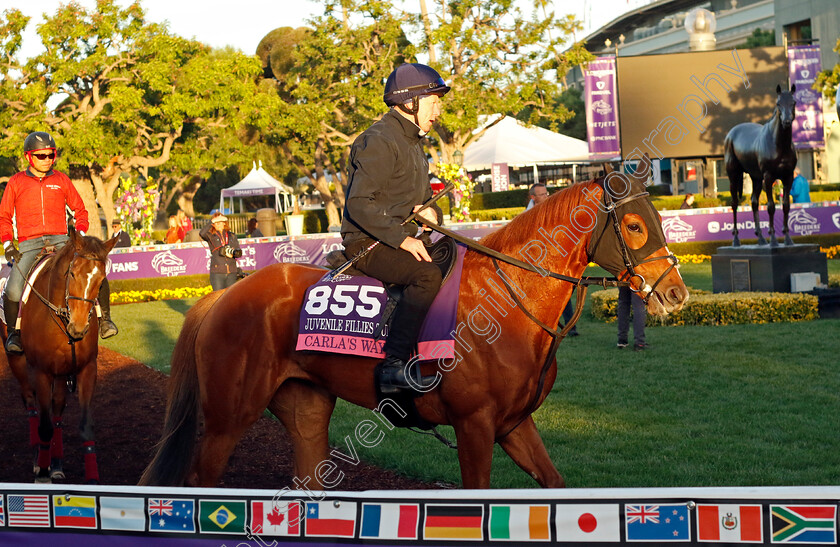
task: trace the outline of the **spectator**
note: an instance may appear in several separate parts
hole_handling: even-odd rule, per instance
[[[549,195],[546,185],[542,183],[534,183],[529,189],[529,194],[530,200],[525,210],[529,210],[539,203],[541,203],[547,199]]]
[[[631,302],[632,300],[633,322],[634,346],[634,351],[641,351],[650,347],[646,342],[645,337],[645,326],[647,315],[646,306],[644,300],[633,292],[629,287],[621,286],[619,290],[617,310],[618,334],[618,341],[617,345],[618,349],[622,349],[628,346],[628,338],[630,323]]]
[[[235,260],[243,255],[237,238],[229,229],[227,218],[223,215],[217,213],[211,218],[211,222],[201,229],[200,236],[208,245],[210,252],[210,283],[214,291],[231,287],[237,280],[238,269]]]
[[[179,209],[176,214],[179,223],[183,229],[185,235],[194,228],[191,220],[186,214],[183,210]]]
[[[694,194],[690,193],[689,193],[687,194],[686,194],[684,199],[680,207],[681,210],[685,209],[689,209],[693,208],[694,200]]]
[[[809,190],[809,184],[806,178],[801,175],[799,168],[794,168],[794,177],[790,191],[791,197],[793,203],[809,203],[811,202]]]
[[[257,219],[252,217],[249,221],[248,219],[246,236],[249,238],[253,238],[264,237],[263,233],[262,233],[257,226],[258,224]]]
[[[112,219],[112,237],[117,237],[117,242],[115,247],[130,247],[131,243],[130,236],[126,232],[122,231],[121,226],[121,221],[117,218]]]
[[[182,243],[184,238],[185,233],[183,227],[179,223],[176,215],[169,216],[169,228],[166,234],[165,241],[166,244]]]

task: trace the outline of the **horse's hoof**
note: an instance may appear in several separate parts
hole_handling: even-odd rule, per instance
[[[762,237],[759,237],[757,243],[758,245],[763,246],[768,245],[768,244],[767,240]]]
[[[775,237],[772,237],[770,240],[770,246],[773,247],[777,247],[780,245]]]
[[[50,476],[49,474],[50,479],[55,480],[64,480],[66,477],[62,469],[55,469],[50,471]]]
[[[793,246],[794,244],[794,243],[790,237],[786,236],[785,239],[785,243],[784,241],[785,246]]]
[[[35,480],[34,481],[35,484],[48,484],[52,483],[51,477],[47,476],[36,476]]]
[[[86,482],[86,484],[91,485],[96,485],[100,484],[98,480],[96,479],[88,479]]]

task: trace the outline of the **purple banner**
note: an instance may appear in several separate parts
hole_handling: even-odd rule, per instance
[[[795,118],[792,131],[794,147],[798,149],[812,149],[824,147],[823,115],[821,93],[811,88],[821,68],[820,51],[819,45],[803,45],[788,47],[789,71],[790,83],[796,86],[795,99],[796,99]]]
[[[203,242],[181,244],[138,246],[122,249],[115,249],[109,256],[107,267],[108,278],[113,280],[205,274],[209,272],[209,250]],[[326,233],[290,237],[286,236],[239,240],[243,255],[236,264],[245,271],[253,271],[275,263],[300,263],[326,266],[325,256],[332,251],[343,248],[340,235],[335,233]],[[451,225],[449,228],[462,233],[477,240],[504,225],[503,221]]]
[[[509,188],[509,171],[507,163],[492,163],[491,168],[492,192],[507,191]]]
[[[666,211],[661,212],[663,228],[668,243],[679,243],[691,241],[715,241],[731,239],[731,232],[733,228],[733,218],[731,209],[722,207],[696,210]],[[834,233],[840,232],[840,202],[826,202],[815,204],[796,204],[791,206],[789,218],[789,232],[792,238],[799,236]],[[738,226],[741,238],[750,238],[754,236],[754,223],[751,207],[747,206],[738,208]],[[777,237],[781,236],[783,225],[783,212],[778,205],[773,218]],[[759,221],[766,236],[769,225],[769,217],[764,206],[759,210]]]
[[[614,156],[620,154],[620,146],[618,126],[616,84],[616,65],[614,56],[606,56],[598,58],[589,64],[585,72],[585,98],[587,133],[590,154]]]

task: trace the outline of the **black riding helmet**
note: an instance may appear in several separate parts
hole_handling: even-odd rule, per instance
[[[39,131],[30,133],[25,139],[24,144],[24,154],[30,165],[33,167],[31,155],[33,152],[41,150],[51,150],[55,152],[57,148],[55,141],[49,133]]]
[[[399,66],[390,74],[386,82],[383,99],[386,105],[398,108],[409,114],[414,115],[415,124],[419,126],[417,115],[419,111],[419,101],[420,97],[432,94],[444,95],[451,89],[445,82],[438,72],[426,65],[418,63],[407,63]]]

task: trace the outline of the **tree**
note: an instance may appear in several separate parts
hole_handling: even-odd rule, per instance
[[[837,88],[840,86],[840,62],[833,67],[834,68],[821,71],[814,84],[813,88],[822,92],[824,96],[834,102]],[[838,39],[834,49],[834,51],[840,54],[840,39]]]
[[[775,45],[775,34],[773,30],[761,30],[760,28],[756,28],[743,44],[735,46],[736,49],[746,49],[773,46]]]
[[[230,50],[214,51],[200,43],[169,34],[165,26],[147,22],[138,3],[120,9],[113,0],[100,0],[90,12],[73,3],[61,6],[54,15],[46,17],[38,32],[47,51],[21,65],[15,58],[21,32],[28,20],[14,10],[5,12],[6,20],[0,20],[0,52],[5,58],[2,98],[6,112],[0,120],[11,129],[0,142],[0,155],[14,155],[25,133],[36,128],[52,132],[65,152],[62,161],[76,185],[91,184],[108,223],[114,216],[113,196],[122,176],[138,171],[145,176],[156,169],[176,185],[186,185],[188,180],[176,176],[189,168],[195,174],[210,167],[220,157],[228,157],[236,148],[230,136],[246,124],[265,127],[272,114],[276,96],[256,81],[262,72],[258,58]],[[64,99],[52,111],[44,105],[58,96]],[[181,159],[180,165],[165,167],[172,158]]]
[[[561,123],[572,116],[569,110],[555,99],[560,93],[560,83],[569,68],[592,58],[579,42],[561,53],[571,35],[582,27],[570,16],[557,20],[551,12],[525,20],[510,0],[432,0],[422,2],[420,15],[398,11],[391,3],[377,0],[325,0],[324,16],[311,20],[312,32],[291,34],[291,30],[280,29],[267,37],[295,44],[291,56],[293,63],[286,62],[284,72],[271,63],[272,73],[285,104],[268,137],[325,197],[330,225],[338,224],[338,208],[343,206],[343,186],[350,146],[357,135],[387,110],[382,100],[383,84],[389,73],[401,63],[416,61],[418,52],[436,53],[440,63],[430,62],[442,74],[453,90],[445,99],[444,114],[435,127],[430,150],[434,163],[451,162],[455,151],[462,150],[479,135],[472,132],[491,114],[515,114],[529,107],[529,122]],[[331,192],[325,174],[330,173],[338,183]],[[433,5],[432,11],[425,10],[427,2]]]

